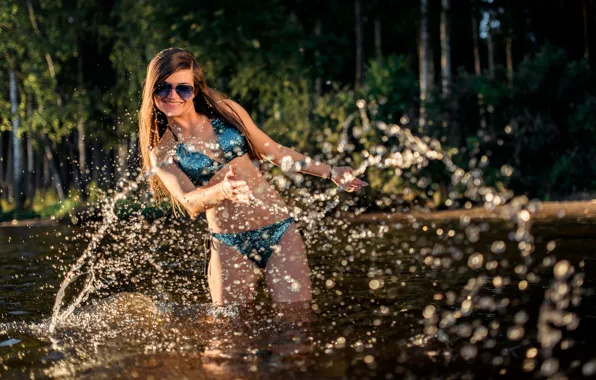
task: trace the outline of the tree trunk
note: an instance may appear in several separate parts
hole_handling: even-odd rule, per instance
[[[92,143],[92,163],[91,178],[94,183],[96,187],[100,187],[101,169],[101,155],[102,143],[99,137],[97,136]]]
[[[104,176],[103,181],[105,188],[114,188],[117,182],[116,180],[117,178],[116,174],[117,168],[116,168],[118,156],[117,154],[117,150],[113,148],[109,148],[111,149],[102,150],[102,161]]]
[[[43,155],[40,156],[39,151],[34,151],[35,161],[35,189],[41,193],[44,189],[43,180],[44,166],[44,162]]]
[[[512,30],[513,29],[509,28],[507,33],[508,33],[506,40],[506,62],[507,70],[508,84],[509,88],[513,88],[513,69],[512,46]]]
[[[472,6],[472,14],[471,18],[472,24],[473,51],[474,55],[474,65],[476,77],[481,75],[481,65],[479,49],[478,25],[477,16],[477,11],[475,3],[475,0],[471,0]]]
[[[476,76],[481,76],[481,65],[479,49],[478,24],[477,19],[477,15],[476,0],[471,0],[472,4],[472,27],[473,47],[475,72]],[[487,126],[483,98],[482,93],[477,94],[479,116],[480,120],[480,125],[481,129],[485,130]],[[462,147],[465,143],[464,139],[464,135],[462,132]]]
[[[138,138],[136,133],[132,132],[130,137],[129,144],[129,153],[127,163],[127,171],[129,174],[129,178],[136,178],[140,174],[142,165],[140,159],[140,154],[138,144]]]
[[[53,152],[59,152],[63,154],[54,154],[54,156],[59,173],[59,177],[63,186],[63,190],[67,198],[69,195],[70,185],[73,181],[70,177],[70,167],[71,165],[68,153],[68,149],[65,145],[63,141],[53,144],[52,149]]]
[[[52,144],[50,140],[46,134],[43,134],[43,141],[45,149],[48,166],[52,181],[57,192],[60,200],[65,200],[65,189],[63,183],[61,179],[59,167],[56,156],[52,148]]]
[[[79,171],[78,161],[77,161],[74,149],[74,145],[71,136],[75,133],[70,133],[66,138],[66,144],[68,148],[69,166],[73,169],[69,171],[72,173],[72,174],[76,187],[80,194],[81,199],[83,199],[84,188],[82,183],[81,174]]]
[[[450,34],[448,20],[449,4],[449,0],[442,0],[440,34],[441,38],[441,61],[442,83],[442,93],[444,97],[448,96],[450,92],[452,79],[451,78],[451,57]]]
[[[35,156],[33,146],[33,133],[31,123],[29,123],[28,127],[26,144],[27,152],[27,165],[26,188],[26,196],[30,203],[31,207],[33,206],[33,201],[35,196],[36,190],[35,177],[34,179],[35,169]],[[27,98],[27,116],[30,121],[33,113],[33,107],[32,100],[33,96],[30,94]]]
[[[494,59],[494,48],[492,28],[491,26],[492,20],[492,11],[488,12],[487,42],[488,64],[488,74],[490,79],[494,79],[494,73],[495,68]]]
[[[322,24],[321,23],[320,18],[317,18],[314,29],[314,34],[317,39],[317,47],[314,52],[315,58],[316,76],[314,86],[315,84],[315,94],[313,108],[317,105],[319,99],[322,93],[322,83],[321,72],[322,74],[321,64],[320,51],[318,47],[319,39],[321,35]]]
[[[488,64],[488,76],[492,81],[495,77],[495,71],[494,48],[493,33],[493,29],[491,25],[493,20],[494,15],[492,10],[489,10],[488,13],[487,42]],[[489,112],[490,122],[490,127],[488,132],[490,137],[494,140],[496,135],[495,129],[494,118],[494,113]]]
[[[18,113],[18,102],[17,83],[16,76],[13,70],[10,70],[9,75],[9,85],[11,109],[12,121],[13,151],[13,196],[15,203],[17,212],[21,212],[23,210],[24,202],[24,178],[23,174],[24,170],[22,148],[21,139],[19,136],[18,131],[20,127],[20,117]]]
[[[14,191],[13,180],[14,176],[13,171],[14,173],[13,156],[13,132],[9,130],[8,135],[7,149],[6,180],[6,188],[7,190],[5,199],[10,200],[14,199]]]
[[[117,168],[118,180],[124,179],[128,179],[128,165],[127,165],[129,153],[128,150],[128,143],[127,138],[123,138],[121,143],[118,144],[117,153]]]
[[[46,191],[52,187],[52,181],[50,171],[50,161],[47,154],[47,150],[45,147],[45,143],[44,141],[43,148],[43,149],[41,153],[41,157],[40,161],[42,162],[43,168],[42,186],[44,190],[45,191]]]
[[[3,212],[2,204],[1,200],[3,199],[5,190],[4,177],[4,160],[5,156],[4,151],[4,133],[0,131],[0,212]]]
[[[429,72],[428,55],[429,36],[428,35],[428,5],[427,0],[420,0],[420,27],[419,52],[419,74],[420,96],[419,127],[420,132],[424,131],[426,124],[426,105],[428,94],[428,76]]]
[[[427,104],[432,97],[434,89],[435,81],[435,72],[434,51],[429,32],[429,36],[427,48],[427,62],[428,66],[427,97]],[[428,23],[427,25],[427,32],[428,30]]]
[[[583,12],[583,19],[584,41],[584,56],[589,63],[589,44],[588,23],[588,16],[586,0],[582,0]]]
[[[381,22],[377,15],[377,18],[375,18],[374,25],[374,36],[375,50],[377,58],[377,59],[381,60],[383,58],[382,47],[382,33]]]
[[[355,88],[358,89],[361,87],[363,79],[363,71],[364,49],[364,42],[363,38],[364,30],[363,24],[362,13],[361,0],[354,0],[355,18],[356,45],[356,61],[355,84]]]
[[[81,101],[79,99],[77,107],[79,111],[79,119],[77,123],[77,134],[78,158],[78,164],[80,197],[83,202],[87,200],[87,179],[86,156],[85,137],[83,113]],[[83,82],[83,58],[81,49],[79,51],[77,63],[77,80],[78,86],[77,91],[80,95],[83,90],[84,83]]]

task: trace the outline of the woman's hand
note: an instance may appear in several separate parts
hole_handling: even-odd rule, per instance
[[[368,186],[367,182],[360,180],[353,175],[353,169],[346,166],[336,167],[332,168],[331,173],[331,180],[339,186],[341,190],[344,190],[348,192],[352,192],[360,190],[363,186]]]
[[[224,199],[230,200],[235,203],[247,204],[250,202],[251,192],[246,182],[244,181],[236,180],[236,178],[231,165],[229,169],[221,183],[221,190],[224,196]]]

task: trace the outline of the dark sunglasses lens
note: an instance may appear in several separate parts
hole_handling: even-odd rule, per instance
[[[170,93],[172,89],[172,86],[173,85],[164,83],[159,85],[155,88],[154,94],[161,98],[167,97],[169,93]]]
[[[186,100],[192,98],[194,91],[193,87],[188,85],[179,85],[177,86],[176,87],[176,91],[181,98]]]

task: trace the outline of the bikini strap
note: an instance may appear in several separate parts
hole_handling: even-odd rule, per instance
[[[180,141],[178,139],[178,138],[174,132],[169,125],[168,123],[167,125],[168,129],[169,129],[173,136],[176,142]]]

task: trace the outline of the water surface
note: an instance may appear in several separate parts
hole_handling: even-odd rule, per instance
[[[308,309],[276,310],[265,294],[260,294],[257,307],[247,311],[230,308],[216,311],[210,306],[202,270],[203,258],[200,241],[192,227],[140,261],[101,276],[104,285],[71,320],[50,336],[46,328],[62,273],[53,267],[64,268],[82,252],[92,232],[65,226],[45,227],[5,227],[0,229],[0,335],[0,373],[7,378],[51,377],[115,378],[119,377],[160,378],[390,378],[458,377],[483,378],[509,375],[562,373],[571,378],[590,374],[596,351],[592,337],[596,331],[594,238],[589,233],[595,226],[571,222],[534,225],[535,246],[529,258],[520,254],[518,243],[513,241],[514,224],[496,221],[466,225],[425,222],[415,225],[404,223],[342,225],[306,234],[315,298]],[[579,316],[579,325],[571,331],[562,326],[563,339],[547,353],[538,341],[538,327],[546,292],[553,283],[554,263],[563,259],[585,276],[579,295],[582,303],[565,309]],[[101,242],[110,255],[128,255],[144,248],[143,243],[123,245],[114,237]],[[457,323],[435,331],[439,321],[432,318],[460,310],[467,297],[472,301],[469,313],[458,316]],[[483,263],[479,269],[470,264],[471,255],[481,254]],[[524,319],[522,336],[511,334],[520,318]],[[471,281],[483,280],[473,291],[468,291]],[[530,271],[534,274],[525,286],[520,284]],[[522,277],[519,265],[527,269]]]

